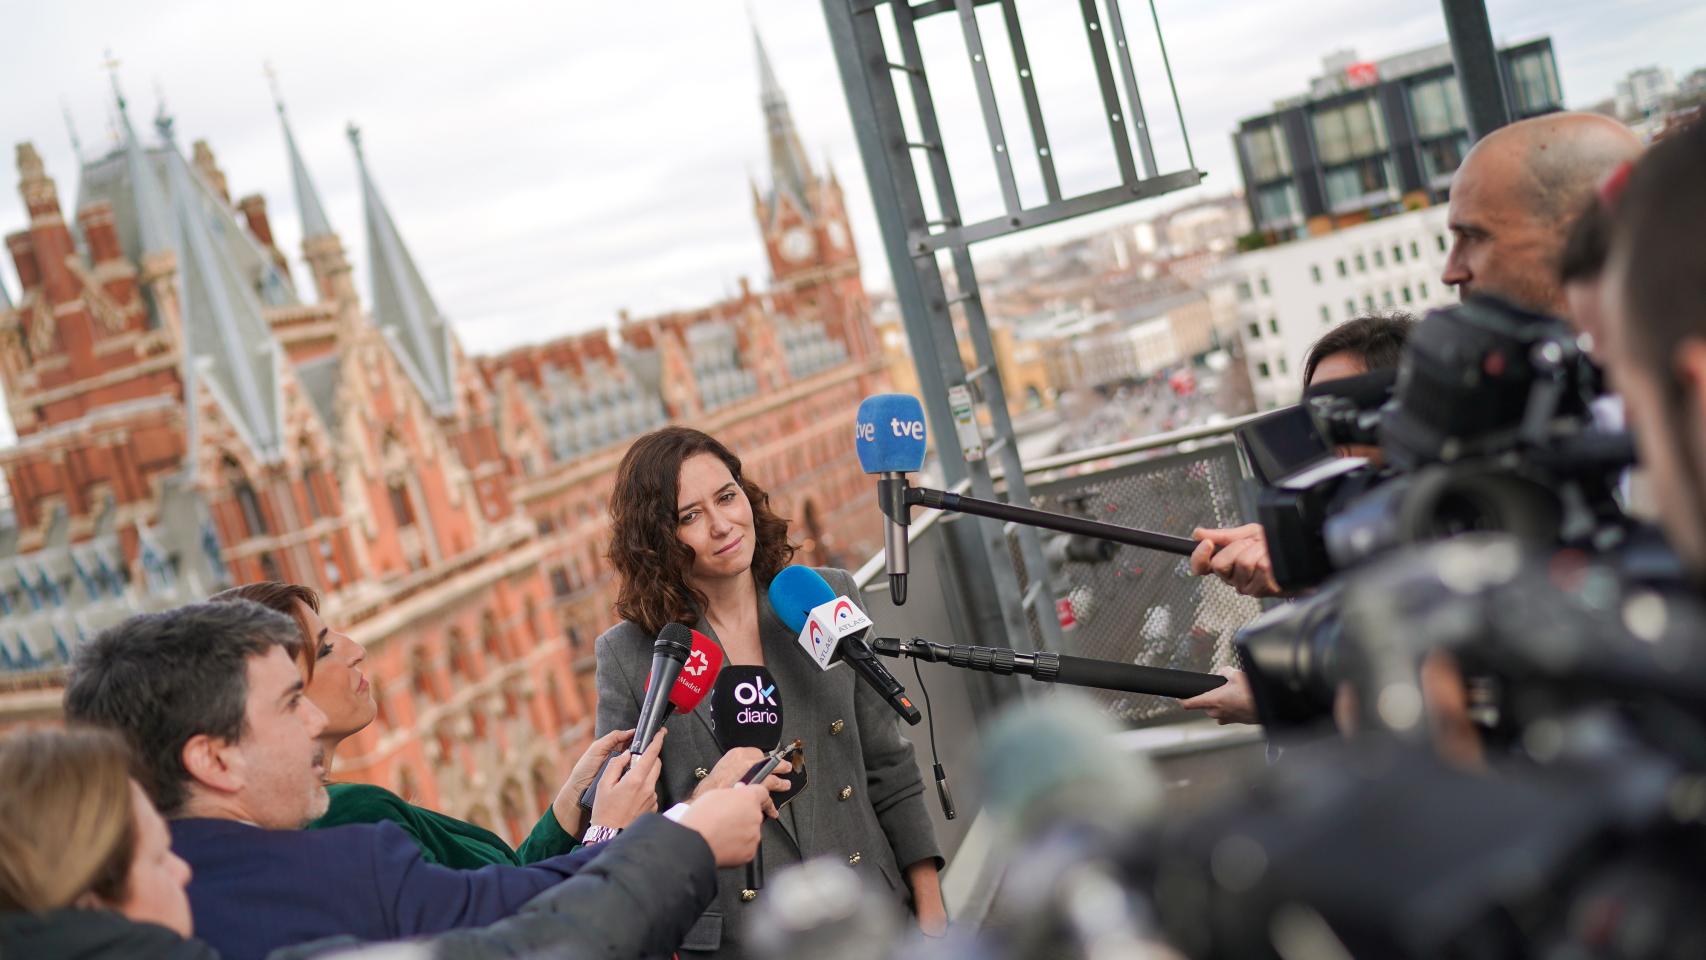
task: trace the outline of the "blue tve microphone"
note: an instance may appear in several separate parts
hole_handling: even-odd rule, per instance
[[[768,598],[772,607],[789,629],[798,633],[805,630],[812,610],[830,601],[844,601],[852,608],[849,598],[838,597],[820,574],[810,568],[792,565],[779,572],[768,588]],[[892,707],[909,724],[918,724],[923,717],[907,696],[904,688],[877,658],[868,640],[870,628],[841,637],[829,661],[844,661]],[[802,645],[836,641],[814,635],[802,638]],[[813,655],[813,649],[805,649],[807,656]]]
[[[905,603],[908,569],[908,546],[907,535],[911,508],[904,502],[908,484],[906,475],[921,470],[926,454],[926,436],[923,410],[918,398],[905,394],[881,394],[866,398],[859,407],[856,424],[856,448],[863,472],[878,476],[878,499],[885,516],[885,565],[889,578],[892,601],[898,606]]]

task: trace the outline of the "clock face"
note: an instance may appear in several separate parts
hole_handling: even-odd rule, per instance
[[[788,230],[781,239],[780,250],[785,259],[796,262],[803,261],[812,255],[814,247],[813,239],[807,231],[800,227],[795,227]]]
[[[847,230],[839,221],[832,221],[828,226],[827,231],[828,237],[833,246],[839,250],[845,250],[849,247]]]

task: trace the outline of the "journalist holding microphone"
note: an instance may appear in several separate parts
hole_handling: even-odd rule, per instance
[[[786,521],[771,509],[766,492],[743,473],[741,461],[716,439],[691,428],[669,427],[643,436],[630,447],[618,468],[611,503],[612,537],[609,558],[620,579],[616,611],[623,619],[597,639],[598,734],[632,728],[641,710],[654,639],[667,623],[688,624],[721,646],[726,664],[766,668],[779,698],[783,742],[801,739],[811,784],[766,821],[760,855],[772,872],[790,863],[827,855],[841,859],[910,905],[925,933],[939,933],[947,923],[937,880],[941,861],[913,752],[888,704],[849,669],[821,670],[768,602],[767,589],[792,556]],[[658,788],[663,809],[709,789],[737,782],[762,759],[762,751],[748,747],[723,751],[705,710],[670,716]],[[741,870],[722,870],[717,898],[681,945],[682,956],[742,956],[745,877]],[[824,569],[823,575],[835,591],[851,597],[857,591],[846,571]],[[778,797],[790,790],[785,763],[765,782]]]

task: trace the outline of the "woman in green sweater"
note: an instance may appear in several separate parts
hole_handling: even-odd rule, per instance
[[[326,814],[308,825],[312,830],[354,823],[395,822],[415,840],[426,860],[452,868],[475,869],[493,864],[522,865],[572,851],[587,825],[578,799],[610,755],[615,754],[600,783],[590,823],[616,832],[655,808],[662,734],[636,759],[624,751],[634,731],[622,729],[598,738],[579,759],[566,782],[519,848],[512,849],[501,837],[486,828],[413,804],[384,787],[361,783],[328,783],[330,804]],[[310,587],[263,581],[226,590],[211,598],[212,602],[252,601],[289,615],[296,621],[303,635],[301,662],[308,698],[328,716],[323,735],[329,772],[339,743],[371,724],[378,710],[369,683],[360,669],[366,653],[359,643],[327,626],[319,616],[319,596]],[[633,772],[617,780],[632,760]]]

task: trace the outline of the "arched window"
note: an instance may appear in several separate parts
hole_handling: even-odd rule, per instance
[[[499,661],[508,659],[508,653],[501,634],[497,626],[495,616],[488,610],[483,613],[481,622],[482,645],[488,658]]]
[[[542,636],[542,632],[538,614],[537,604],[533,596],[527,596],[524,600],[524,616],[528,633],[529,647],[537,643]]]
[[[413,690],[416,696],[424,701],[430,701],[436,698],[433,680],[425,649],[417,646],[410,654],[410,673]],[[417,714],[421,712],[418,708]]]
[[[536,809],[544,810],[550,807],[555,795],[550,776],[541,761],[533,767],[531,774],[532,786]]]
[[[512,840],[524,836],[522,816],[522,791],[518,782],[510,780],[505,783],[500,796],[501,813],[508,836]]]
[[[376,705],[376,712],[375,723],[383,730],[389,727],[390,721],[386,700],[382,690],[382,683],[379,677],[370,675],[369,678],[371,695]]]
[[[566,711],[563,705],[560,687],[556,674],[553,672],[548,674],[547,689],[547,713],[550,723],[550,729],[553,734],[559,732],[565,727]]]
[[[241,467],[233,457],[225,456],[223,463],[223,469],[227,486],[237,504],[244,527],[243,533],[244,537],[263,535],[271,532],[255,490]]]
[[[486,648],[486,655],[497,660],[508,660],[510,656],[510,646],[503,642],[503,631],[498,630],[498,617],[493,616],[490,609],[479,617],[479,643]]]
[[[447,631],[446,638],[450,665],[453,676],[460,680],[474,679],[479,675],[468,649],[465,636],[459,628],[453,626]]]
[[[390,504],[396,523],[399,527],[409,527],[415,523],[415,515],[409,493],[403,481],[399,478],[393,478],[388,485],[388,491]]]

